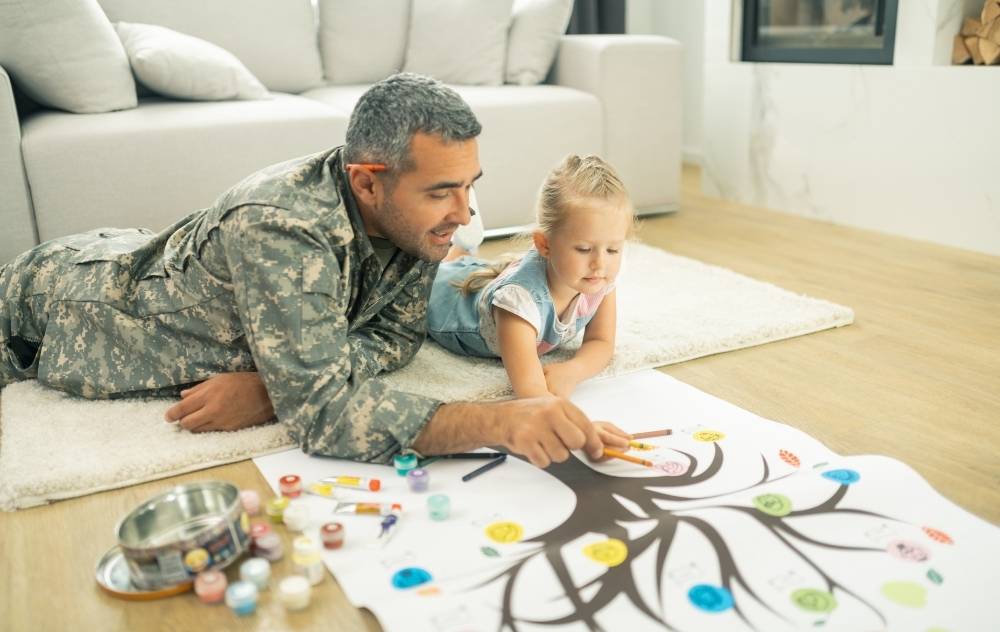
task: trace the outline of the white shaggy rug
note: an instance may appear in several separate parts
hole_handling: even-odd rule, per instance
[[[0,509],[9,511],[246,459],[287,448],[291,443],[279,423],[231,433],[191,434],[162,421],[170,400],[89,401],[75,398],[30,381],[6,386],[0,398]],[[601,376],[615,375],[756,345],[850,324],[854,320],[851,308],[796,294],[726,270],[636,243],[629,246],[618,286],[618,329],[614,361]],[[506,376],[500,361],[457,357],[433,343],[426,343],[409,366],[383,378],[400,390],[423,393],[446,401],[492,398],[511,394]],[[559,350],[545,358],[555,360],[572,352]]]

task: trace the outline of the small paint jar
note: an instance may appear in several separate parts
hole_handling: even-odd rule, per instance
[[[194,590],[199,599],[202,603],[211,604],[223,602],[228,584],[225,574],[217,570],[208,570],[200,573],[196,576],[194,583]]]
[[[279,561],[283,556],[284,552],[282,540],[277,533],[271,532],[262,536],[254,541],[254,549],[255,555],[271,562]]]
[[[443,494],[436,494],[431,496],[427,500],[427,506],[430,519],[438,521],[442,521],[448,518],[450,513],[450,500],[448,496]]]
[[[409,471],[407,475],[407,482],[409,487],[412,492],[421,493],[427,491],[430,482],[429,473],[426,469],[421,468],[417,468]]]
[[[256,522],[251,524],[249,534],[252,540],[255,540],[273,531],[269,523],[263,522]]]
[[[320,536],[323,543],[324,548],[329,549],[338,549],[343,546],[345,532],[342,523],[327,523],[322,525],[320,532]]]
[[[309,605],[311,592],[311,587],[309,582],[305,577],[295,575],[283,579],[278,586],[279,596],[280,600],[286,609],[294,611],[304,609]]]
[[[225,602],[237,615],[242,616],[252,615],[255,612],[258,598],[258,589],[254,584],[246,581],[237,581],[232,584],[226,589],[225,596]]]
[[[254,490],[242,490],[240,493],[241,504],[248,515],[255,516],[259,514],[261,507],[261,501],[258,492]]]
[[[269,500],[266,505],[266,512],[271,522],[278,524],[282,523],[284,510],[289,506],[289,499],[284,497],[276,497]]]
[[[270,563],[265,559],[259,557],[255,557],[247,560],[241,564],[239,571],[240,579],[254,584],[257,588],[259,592],[268,589],[271,572]]]
[[[296,503],[292,504],[285,509],[283,513],[283,521],[289,530],[302,532],[309,526],[310,518],[310,511],[308,505]]]
[[[296,474],[282,476],[279,480],[279,488],[282,495],[289,498],[295,498],[302,494],[302,487],[301,478]]]
[[[410,453],[398,454],[394,456],[394,464],[396,471],[399,476],[406,476],[409,471],[417,467],[417,462],[418,462],[416,454]]]
[[[292,558],[295,572],[305,577],[311,585],[316,585],[321,582],[325,573],[325,569],[322,562],[318,545],[310,537],[300,536],[295,539],[293,543],[294,552]]]

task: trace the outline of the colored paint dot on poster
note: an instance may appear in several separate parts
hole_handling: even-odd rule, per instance
[[[668,476],[679,476],[685,474],[688,470],[689,466],[687,464],[676,461],[665,461],[655,465],[656,468]]]
[[[883,584],[881,591],[884,596],[890,600],[896,603],[904,606],[918,608],[926,605],[926,589],[919,584],[908,581],[896,581]]]
[[[793,453],[787,450],[781,449],[779,452],[779,457],[785,462],[794,467],[800,467],[800,461],[798,457]]]
[[[487,546],[483,546],[480,550],[485,556],[490,557],[500,557],[499,552],[495,549],[491,547]]]
[[[802,588],[794,591],[791,596],[792,601],[800,608],[809,612],[822,613],[828,613],[833,611],[837,606],[837,602],[835,598],[831,593],[816,589]]]
[[[416,592],[422,596],[436,596],[441,594],[440,589],[436,586],[425,586],[427,587],[418,588]]]
[[[937,585],[943,585],[943,576],[939,573],[933,569],[929,569],[927,573],[928,579],[933,583]]]
[[[523,528],[518,523],[510,522],[497,522],[487,526],[485,530],[487,536],[492,540],[498,543],[510,543],[520,541],[523,536]]]
[[[823,477],[838,483],[845,485],[849,485],[858,482],[860,479],[860,475],[857,471],[849,469],[834,469],[822,473]]]
[[[715,442],[723,440],[725,438],[725,434],[718,431],[708,430],[696,431],[692,436],[695,440],[703,442]]]
[[[409,589],[429,582],[432,578],[429,572],[419,567],[410,567],[399,570],[392,576],[392,585],[398,589]]]
[[[943,544],[953,544],[954,542],[952,538],[945,532],[929,527],[923,527],[923,531],[932,539]]]
[[[761,512],[774,517],[782,517],[788,515],[792,509],[792,504],[789,498],[780,494],[764,494],[758,496],[753,499],[754,506]]]
[[[594,543],[584,547],[583,552],[587,557],[599,563],[610,567],[614,567],[619,565],[627,559],[628,553],[627,545],[620,540],[612,538],[601,542]]]
[[[693,605],[704,611],[713,613],[722,612],[733,607],[733,599],[729,590],[724,587],[705,584],[700,584],[691,588],[688,593],[688,596]]]
[[[886,549],[889,554],[898,559],[909,561],[920,562],[926,561],[930,556],[929,551],[920,544],[915,542],[897,539],[893,539],[887,545]]]

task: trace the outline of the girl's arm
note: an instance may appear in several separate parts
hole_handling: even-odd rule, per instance
[[[520,398],[535,397],[549,394],[541,364],[538,358],[536,342],[537,331],[528,321],[502,308],[494,307],[494,315],[501,358],[510,380],[516,397]]]
[[[614,352],[616,324],[616,290],[612,290],[602,301],[594,317],[586,326],[582,345],[572,359],[562,363],[551,363],[545,366],[543,370],[548,390],[555,395],[568,397],[580,382],[597,374],[609,364]]]

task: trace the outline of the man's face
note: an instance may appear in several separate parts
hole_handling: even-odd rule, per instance
[[[470,221],[469,196],[472,183],[482,175],[478,155],[478,144],[475,138],[464,141],[444,143],[440,136],[418,133],[413,136],[410,146],[410,156],[416,168],[400,175],[394,189],[381,197],[381,202],[374,205],[371,214],[373,226],[369,226],[404,251],[426,261],[439,262],[448,252],[454,230]]]

